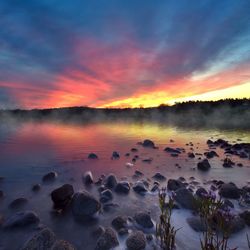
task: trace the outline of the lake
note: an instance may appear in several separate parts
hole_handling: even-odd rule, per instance
[[[0,188],[6,196],[0,200],[0,213],[6,217],[12,215],[14,211],[8,208],[11,201],[22,196],[29,200],[24,209],[33,210],[38,214],[42,224],[47,226],[55,232],[58,238],[67,240],[80,249],[90,250],[94,248],[96,240],[92,233],[98,225],[109,226],[111,221],[116,215],[123,214],[133,216],[136,211],[141,210],[149,211],[154,222],[157,223],[159,214],[157,193],[150,192],[144,196],[138,195],[131,190],[127,196],[114,194],[113,202],[119,206],[114,211],[100,214],[96,223],[80,223],[74,220],[69,212],[59,214],[53,211],[53,206],[50,196],[52,190],[66,183],[72,184],[75,191],[86,189],[98,198],[97,186],[85,187],[82,181],[82,175],[87,171],[91,171],[96,181],[103,174],[113,173],[121,180],[135,181],[134,176],[135,169],[140,171],[145,175],[141,178],[148,181],[151,188],[153,182],[152,177],[157,171],[164,175],[167,179],[183,177],[188,181],[192,176],[199,183],[207,188],[211,186],[210,180],[216,179],[226,182],[233,182],[240,187],[249,184],[250,178],[250,158],[243,159],[236,156],[229,156],[236,164],[233,168],[224,168],[222,164],[225,157],[224,150],[220,148],[215,148],[219,157],[210,158],[211,169],[207,172],[198,171],[196,167],[200,157],[204,158],[204,152],[209,151],[207,139],[215,140],[222,138],[232,143],[243,142],[250,142],[250,130],[231,130],[183,127],[152,122],[106,121],[91,123],[49,122],[28,122],[2,121],[0,125],[0,176],[5,177],[0,179]],[[191,215],[190,211],[182,209],[174,210],[173,222],[177,228],[181,228],[177,234],[177,249],[198,249],[200,234],[192,230],[186,222],[186,218]],[[34,229],[29,227],[22,230],[0,230],[0,249],[19,249]],[[250,230],[246,226],[244,230],[232,236],[232,244],[240,249],[247,249],[246,233]],[[56,171],[59,175],[53,183],[46,184],[42,183],[42,176],[51,171]],[[177,158],[164,151],[164,147],[181,148],[186,149]],[[137,143],[149,138],[155,143],[157,149],[143,147]],[[31,186],[38,183],[42,184],[41,190],[35,194]],[[124,249],[125,237],[119,237],[120,245],[117,249]],[[99,156],[97,160],[88,159],[88,155],[92,152]],[[120,159],[112,159],[112,151],[117,151],[120,155]],[[196,153],[195,159],[187,157],[188,152]],[[139,152],[131,152],[131,148],[137,148]],[[139,155],[136,161],[132,161],[135,155]],[[166,186],[168,182],[162,182],[160,186]],[[236,211],[240,209],[234,200]],[[238,167],[237,163],[241,163],[244,167]],[[147,249],[154,249],[149,244]],[[153,229],[147,233],[154,233]]]

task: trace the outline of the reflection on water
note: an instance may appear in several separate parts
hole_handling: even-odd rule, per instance
[[[107,122],[88,124],[56,123],[45,122],[41,123],[32,122],[20,123],[1,123],[0,128],[0,176],[4,176],[5,180],[0,183],[0,189],[4,190],[6,197],[0,204],[0,213],[11,214],[7,207],[10,201],[17,197],[24,196],[29,198],[29,208],[37,211],[41,218],[43,223],[51,227],[59,236],[72,242],[81,249],[93,249],[93,240],[88,236],[90,229],[74,222],[70,216],[66,215],[63,220],[51,216],[51,202],[48,196],[51,191],[63,183],[71,182],[76,190],[83,188],[81,176],[86,170],[91,170],[95,178],[103,174],[114,173],[120,178],[125,177],[131,181],[135,169],[142,171],[146,178],[150,178],[156,172],[160,172],[169,178],[182,176],[186,178],[193,176],[202,183],[210,179],[221,179],[227,181],[232,181],[241,186],[245,184],[249,179],[250,164],[248,159],[241,159],[233,156],[233,161],[243,163],[244,167],[228,169],[223,168],[221,160],[224,156],[224,151],[216,149],[221,158],[215,158],[211,160],[212,169],[206,174],[193,170],[198,161],[198,157],[191,159],[187,157],[187,152],[192,152],[203,154],[207,149],[206,140],[212,138],[216,139],[221,138],[234,142],[240,139],[244,142],[250,142],[250,131],[194,129],[190,128],[185,129],[163,124],[149,123]],[[142,207],[147,208],[152,212],[152,216],[157,220],[156,197],[152,196],[142,198],[130,193],[130,203],[126,197],[119,197],[119,203],[123,204],[122,209],[131,216],[135,210]],[[50,170],[59,172],[59,177],[56,183],[47,186],[43,186],[40,194],[35,195],[30,191],[32,184],[41,182],[41,177]],[[162,150],[167,146],[185,148],[186,152],[175,158]],[[180,235],[190,238],[190,248],[186,247],[185,249],[194,249],[191,243],[200,238],[192,232],[185,226]],[[146,149],[136,144],[147,138],[153,140],[160,149]],[[115,214],[101,217],[101,225],[110,224],[110,220]],[[140,155],[133,167],[126,167],[126,163],[130,162],[135,154]],[[122,157],[117,160],[111,160],[112,151],[118,151]],[[99,160],[88,160],[87,156],[91,152],[98,154]],[[5,235],[4,240],[9,243],[10,249],[17,249],[15,244]],[[177,225],[183,224],[183,217],[178,215],[178,211],[175,215]],[[142,160],[150,157],[154,158],[151,163],[146,163]],[[139,151],[135,153],[130,153],[131,147],[136,147]],[[20,241],[20,235],[16,233],[10,236],[15,237]],[[183,240],[179,238],[179,244],[183,246]],[[189,236],[185,235],[185,229],[189,231]],[[84,241],[86,248],[80,248]],[[74,234],[66,233],[72,229]],[[129,151],[130,157],[124,156]],[[182,168],[176,168],[177,163]],[[188,143],[193,142],[193,147]],[[67,228],[64,227],[67,222]]]

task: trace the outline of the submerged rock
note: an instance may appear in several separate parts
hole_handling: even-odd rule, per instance
[[[113,188],[117,185],[117,179],[115,175],[113,174],[109,174],[106,178],[104,182],[104,185],[108,188],[112,189]]]
[[[44,229],[43,229],[30,238],[24,245],[21,249],[22,250],[47,250],[51,248],[54,244],[56,241],[56,237],[55,235],[50,229],[46,228]]]
[[[190,209],[194,209],[195,207],[195,199],[192,193],[192,192],[185,188],[181,188],[176,191],[175,199],[183,208]]]
[[[14,200],[9,204],[9,208],[13,209],[17,209],[22,207],[26,205],[28,202],[29,201],[25,198],[23,197],[19,197],[21,198],[18,198]]]
[[[241,195],[240,189],[233,183],[226,183],[222,184],[219,190],[220,197],[221,196],[225,198],[232,199],[239,199],[240,197],[240,193]]]
[[[34,224],[38,224],[40,220],[36,213],[35,213],[32,211],[25,211],[23,212],[19,212],[13,215],[4,222],[3,227],[7,229],[7,228],[22,227],[28,226]]]
[[[211,167],[211,166],[208,160],[206,159],[205,159],[200,162],[198,162],[197,167],[199,170],[204,171],[208,171]]]
[[[144,233],[140,231],[137,231],[130,234],[126,241],[126,245],[128,250],[144,250],[146,247],[146,239]]]
[[[93,153],[91,153],[88,155],[88,159],[98,159],[98,158],[97,154]]]
[[[93,183],[94,182],[92,172],[90,171],[88,171],[84,173],[83,177],[83,181],[85,185],[89,185]]]
[[[128,194],[130,190],[130,186],[128,182],[126,181],[122,181],[118,183],[117,184],[115,188],[115,192],[119,193]]]
[[[63,208],[64,207],[70,202],[72,197],[74,193],[74,190],[72,185],[68,184],[64,184],[64,185],[54,190],[51,194],[51,198],[53,202],[55,207],[59,208]]]
[[[137,223],[138,224],[144,228],[152,228],[154,225],[151,218],[149,214],[144,212],[139,212],[135,214],[134,219]]]
[[[105,231],[100,237],[97,242],[97,244],[95,248],[95,250],[109,250],[114,248],[119,245],[119,244],[115,231],[111,228],[106,228]]]
[[[43,176],[42,181],[45,182],[49,182],[53,181],[57,178],[58,174],[55,172],[49,172],[49,173]]]
[[[86,191],[82,191],[82,192],[75,193],[72,200],[72,211],[74,216],[79,218],[90,217],[94,216],[99,210],[100,210],[101,206],[100,202],[95,199],[96,198]]]

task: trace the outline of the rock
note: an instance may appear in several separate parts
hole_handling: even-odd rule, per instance
[[[143,176],[143,173],[138,170],[135,170],[134,176],[136,177],[140,177]]]
[[[36,192],[40,191],[41,187],[41,185],[40,184],[36,184],[32,186],[32,191]]]
[[[38,216],[32,211],[25,211],[23,212],[19,212],[13,215],[4,222],[3,227],[6,228],[23,227],[28,226],[34,224],[38,224],[40,220]]]
[[[98,159],[98,157],[95,153],[91,153],[88,155],[88,159]]]
[[[137,223],[138,224],[144,228],[152,228],[154,225],[149,214],[144,212],[139,212],[135,214],[134,219]]]
[[[129,250],[144,250],[146,247],[146,239],[142,231],[137,231],[130,234],[126,241],[126,245],[128,249]]]
[[[113,194],[111,190],[109,189],[107,189],[101,192],[100,202],[101,201],[103,203],[107,202],[113,199]]]
[[[213,151],[205,152],[204,155],[209,159],[210,159],[214,157],[218,157],[218,155],[215,151],[211,150]]]
[[[205,232],[207,229],[205,221],[201,220],[201,218],[197,216],[192,216],[194,217],[187,218],[187,222],[192,229],[197,232]]]
[[[104,235],[105,230],[102,226],[98,226],[97,228],[92,231],[92,236],[95,238],[99,238],[103,233]]]
[[[128,182],[126,181],[122,181],[118,183],[117,184],[115,188],[115,192],[124,194],[128,194],[130,190],[130,186]]]
[[[128,229],[126,228],[121,228],[118,232],[118,234],[121,236],[129,234],[128,233]]]
[[[237,216],[236,217],[235,216],[231,222],[230,222],[229,226],[231,230],[231,233],[237,233],[243,229],[244,229],[245,225],[245,223],[244,219],[240,218],[242,217]]]
[[[208,171],[211,167],[211,166],[208,160],[206,159],[205,159],[200,162],[198,162],[197,167],[199,170],[204,171]]]
[[[2,190],[0,190],[0,199],[4,197],[4,194]]]
[[[245,210],[247,211],[242,212],[239,216],[245,221],[246,225],[250,226],[250,210]]]
[[[129,151],[134,152],[138,152],[138,149],[136,148],[131,148],[131,150]]]
[[[116,151],[115,150],[112,154],[112,159],[116,159],[120,158],[120,154]]]
[[[150,191],[153,192],[155,192],[159,190],[159,186],[160,185],[154,184]]]
[[[183,208],[190,209],[194,209],[195,207],[195,199],[192,193],[188,189],[184,188],[181,188],[176,191],[175,199]]]
[[[110,212],[115,210],[120,206],[118,204],[114,203],[107,203],[109,204],[104,204],[103,207],[103,211],[108,212]]]
[[[106,178],[104,184],[106,187],[111,189],[115,187],[117,184],[117,179],[115,175],[113,174],[109,174]]]
[[[134,191],[139,194],[144,194],[148,191],[143,182],[142,181],[138,181],[134,184],[133,189]]]
[[[112,228],[106,228],[105,231],[100,237],[97,242],[97,244],[95,248],[95,250],[109,250],[114,248],[119,245],[119,243],[116,234]]]
[[[72,200],[72,211],[74,216],[79,218],[83,217],[91,217],[95,215],[100,209],[101,208],[101,204],[89,193],[87,191],[83,191],[81,192],[75,193]]]
[[[28,200],[26,198],[22,197],[20,198],[18,198],[14,200],[9,204],[9,208],[14,209],[20,208],[24,206],[28,203]]]
[[[52,191],[51,196],[51,198],[53,202],[55,207],[58,208],[62,208],[66,206],[71,200],[74,193],[74,190],[72,185],[68,184],[64,184],[64,185]]]
[[[180,150],[169,147],[167,147],[163,150],[166,152],[173,154],[179,154],[182,152]]]
[[[224,200],[222,207],[222,209],[230,208],[234,208],[234,204],[229,200],[228,199]]]
[[[189,152],[188,155],[189,158],[195,158],[195,154],[193,152]]]
[[[143,141],[142,146],[144,147],[155,148],[155,146],[154,142],[148,139],[147,139]]]
[[[123,228],[126,228],[127,224],[127,217],[125,216],[118,216],[114,219],[113,219],[111,223],[113,227],[114,227],[116,231],[118,231]]]
[[[83,181],[85,185],[89,185],[93,183],[94,182],[92,173],[90,172],[92,171],[88,171],[84,173],[83,177]]]
[[[219,195],[225,198],[232,199],[239,199],[240,197],[240,190],[235,184],[231,183],[224,183],[226,184],[222,184],[219,190]]]
[[[235,165],[235,163],[229,158],[225,158],[223,163],[223,167],[228,168],[234,167],[232,166]]]
[[[169,178],[167,186],[168,190],[176,191],[177,189],[185,187],[185,186],[180,180],[170,179]]]
[[[28,240],[21,249],[24,250],[47,250],[51,248],[54,244],[56,240],[56,236],[55,235],[50,229],[46,228],[40,231]]]
[[[55,172],[49,172],[49,173],[43,176],[42,181],[45,182],[49,182],[53,181],[57,178],[58,174]]]
[[[205,188],[201,187],[197,189],[195,194],[196,194],[197,197],[202,198],[203,198],[204,194],[206,194],[204,195],[208,194],[207,190]]]
[[[162,174],[158,172],[158,173],[155,174],[152,178],[153,178],[159,181],[165,181],[166,179],[166,177],[162,175]]]
[[[64,240],[57,240],[53,246],[52,246],[51,250],[75,250],[76,248],[68,242]]]

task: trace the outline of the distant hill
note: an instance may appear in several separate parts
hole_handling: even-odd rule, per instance
[[[246,129],[250,129],[250,99],[225,99],[227,100],[211,101],[194,101],[178,103],[172,106],[165,105],[163,104],[158,107],[152,108],[126,108],[122,109],[116,108],[100,108],[78,107],[43,109],[21,110],[22,109],[10,110],[0,110],[0,117],[2,123],[5,119],[36,120],[50,120],[63,121],[92,122],[96,121],[121,119],[138,121],[149,120],[153,122],[168,122],[183,126],[199,126],[204,125],[209,126],[230,127],[238,127]]]

